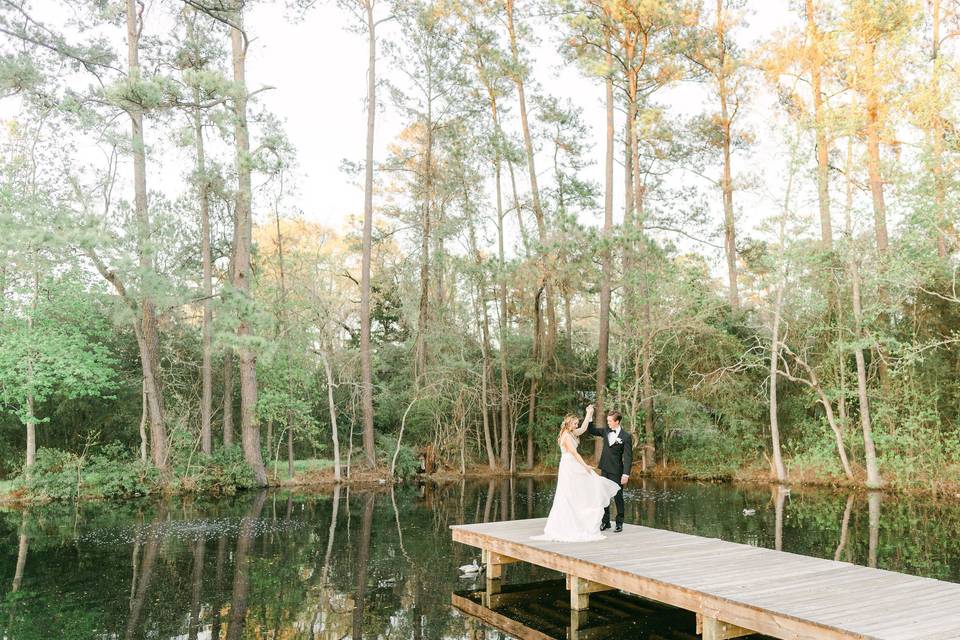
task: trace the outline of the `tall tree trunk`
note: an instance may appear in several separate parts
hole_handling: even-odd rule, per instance
[[[817,178],[821,233],[821,242],[825,250],[831,250],[833,245],[832,229],[829,194],[829,145],[823,109],[823,95],[821,86],[822,82],[821,78],[823,62],[823,54],[821,48],[821,35],[815,19],[814,0],[805,0],[805,4],[808,40],[811,44],[811,87],[813,100],[816,144]]]
[[[498,250],[497,269],[497,293],[499,310],[498,319],[499,388],[500,393],[499,412],[499,438],[496,429],[498,420],[494,420],[493,444],[495,452],[499,446],[499,464],[503,469],[507,469],[509,452],[509,379],[508,375],[506,334],[508,309],[507,298],[504,235],[504,225],[505,213],[503,205],[502,182],[502,169],[503,157],[501,146],[504,141],[504,135],[500,124],[496,90],[485,71],[482,57],[478,55],[475,60],[478,73],[483,80],[487,94],[495,136],[494,171],[497,215]],[[522,236],[526,237],[521,225]]]
[[[376,24],[373,14],[373,0],[361,0],[366,16],[368,35],[367,114],[366,148],[364,190],[364,213],[362,245],[361,292],[361,342],[360,346],[363,437],[366,467],[373,469],[376,463],[373,416],[373,395],[370,346],[371,320],[370,290],[372,239],[373,197],[373,160],[376,102]]]
[[[245,59],[248,41],[243,29],[242,7],[235,12],[234,24],[231,28],[231,44],[235,90],[234,102],[236,161],[238,180],[235,208],[233,284],[241,296],[248,300],[252,298],[251,291],[252,214],[251,207],[251,164],[247,115],[247,102],[248,96],[245,78]],[[262,458],[259,424],[256,412],[257,394],[256,355],[248,343],[252,334],[248,313],[243,312],[236,333],[241,345],[239,349],[241,405],[241,435],[246,462],[252,467],[256,485],[264,487],[267,483],[267,474]]]
[[[510,409],[510,396],[508,372],[507,345],[507,319],[509,312],[507,294],[504,237],[504,212],[502,204],[501,171],[501,160],[498,152],[495,167],[496,196],[498,213],[498,290],[500,311],[498,315],[500,382],[500,451],[499,462],[501,469],[507,470],[509,462],[510,439],[509,435]]]
[[[644,328],[643,332],[642,359],[642,376],[644,423],[644,444],[643,467],[645,471],[652,470],[656,463],[656,449],[654,427],[654,393],[652,381],[653,339],[651,306],[648,298],[649,294],[645,293],[645,299],[642,305]]]
[[[729,114],[726,60],[725,30],[723,6],[723,0],[716,0],[717,19],[716,26],[716,36],[720,57],[717,66],[718,91],[721,109],[720,131],[723,160],[723,172],[721,184],[724,214],[724,242],[729,282],[728,297],[731,307],[737,311],[740,307],[737,267],[736,242],[731,157],[731,119]]]
[[[527,424],[526,463],[528,469],[533,467],[535,458],[533,433],[536,422],[537,400],[540,381],[540,377],[543,373],[541,368],[531,380],[530,394],[528,407]],[[541,341],[542,329],[542,316],[540,312],[540,302],[545,288],[539,288],[535,294],[534,299],[534,334],[533,357],[535,362],[542,363],[543,353],[543,346]]]
[[[483,367],[481,383],[482,409],[482,424],[485,448],[489,467],[492,471],[496,469],[496,457],[492,441],[490,418],[489,410],[491,405],[490,400],[489,381],[491,366],[489,353],[490,349],[488,320],[484,308],[483,327]]]
[[[32,468],[36,461],[36,428],[35,397],[32,391],[27,393],[26,408],[27,413],[25,422],[26,432],[26,450],[24,472],[25,477],[30,478],[32,474]],[[39,300],[39,272],[35,265],[33,272],[33,290],[31,296],[30,312],[26,320],[27,333],[32,343],[34,324],[34,318],[37,312]],[[26,362],[27,378],[32,385],[34,381],[34,353],[31,349]]]
[[[547,312],[547,325],[544,329],[544,346],[547,353],[551,353],[555,343],[556,321],[553,297],[553,288],[544,259],[547,239],[545,217],[540,198],[532,137],[529,126],[525,94],[525,86],[514,19],[515,0],[505,0],[507,26],[514,72],[512,76],[517,92],[524,145],[531,190],[531,201],[538,229],[541,267],[544,271],[545,285],[545,305]]]
[[[280,301],[278,317],[278,327],[280,335],[284,335],[288,332],[287,319],[287,295],[283,237],[280,220],[279,202],[274,206],[277,240],[278,262],[280,282]],[[293,445],[294,429],[294,412],[288,408],[286,415],[288,478],[292,480],[294,475],[294,449]],[[294,385],[294,381],[292,377],[293,363],[286,353],[287,367],[287,389],[292,392]]]
[[[875,445],[873,440],[867,388],[867,378],[863,349],[858,345],[863,336],[859,265],[855,257],[850,263],[853,305],[855,320],[855,339],[857,343],[855,350],[860,408],[859,412],[864,443],[867,474],[866,487],[871,488],[878,488],[882,486],[882,480],[879,473]]]
[[[227,347],[224,354],[223,389],[223,443],[224,447],[228,447],[232,446],[234,441],[233,424],[234,384],[233,350]]]
[[[769,381],[769,413],[774,470],[777,482],[783,483],[787,481],[787,473],[782,456],[778,415],[777,385],[778,381],[778,362],[780,353],[779,338],[783,291],[784,284],[780,283],[777,288],[772,327],[772,338],[770,358]]]
[[[862,309],[859,266],[855,251],[851,248],[851,255],[848,266],[851,282],[851,291],[854,320],[854,351],[857,373],[859,411],[862,433],[865,449],[865,461],[867,469],[867,488],[878,488],[883,485],[879,472],[875,447],[872,435],[872,425],[870,417],[866,367],[861,341],[863,336],[862,327]],[[846,189],[845,226],[848,237],[852,238],[853,178],[852,179],[853,163],[852,138],[848,138],[845,172],[847,176]]]
[[[141,315],[140,320],[142,339],[138,341],[144,378],[147,382],[147,392],[150,399],[148,406],[150,418],[151,451],[154,465],[163,471],[168,467],[168,447],[162,407],[162,390],[158,362],[158,328],[154,301],[148,293],[143,293],[140,302]],[[134,206],[137,223],[137,244],[140,270],[145,274],[153,270],[152,249],[150,245],[150,222],[147,197],[145,144],[143,130],[143,109],[132,103],[127,112],[131,120],[134,188]],[[131,82],[138,82],[140,78],[139,46],[142,28],[142,17],[143,5],[137,0],[126,0],[127,51],[128,77]]]
[[[482,255],[477,244],[475,223],[466,184],[466,178],[463,176],[463,207],[467,216],[468,232],[471,253],[473,253],[478,273],[475,313],[481,332],[481,352],[482,360],[481,383],[481,397],[480,406],[482,414],[482,423],[484,442],[489,467],[492,471],[496,469],[496,458],[492,443],[489,413],[489,378],[491,369],[490,354],[490,335],[485,292],[487,287]]]
[[[287,415],[287,449],[288,471],[288,478],[292,480],[294,476],[294,418],[292,410],[288,410]]]
[[[510,403],[507,351],[507,316],[509,312],[507,295],[504,229],[505,221],[505,213],[503,205],[502,182],[502,154],[500,145],[503,144],[504,136],[500,123],[495,88],[487,82],[486,86],[491,112],[491,116],[497,138],[494,160],[494,169],[497,217],[498,249],[497,276],[499,312],[498,319],[500,403],[499,422],[500,429],[499,444],[499,466],[505,471],[509,466],[510,439],[509,435]]]
[[[631,93],[634,105],[633,114],[634,120],[630,124],[630,152],[633,183],[626,188],[632,188],[634,212],[633,220],[637,239],[641,244],[637,252],[641,254],[641,297],[640,312],[642,324],[641,366],[643,397],[642,402],[644,414],[644,443],[642,465],[644,471],[652,470],[656,462],[656,449],[654,427],[654,393],[652,381],[653,351],[654,333],[650,290],[650,254],[644,231],[645,219],[645,188],[640,164],[639,139],[636,122],[638,114],[638,92],[639,76],[634,74],[632,82]]]
[[[199,88],[194,93],[194,101],[199,104],[193,109],[193,120],[196,149],[196,175],[200,212],[203,309],[202,323],[201,406],[201,450],[208,455],[212,452],[212,331],[212,269],[208,185],[205,163],[205,154],[201,113],[199,103],[201,98]]]
[[[267,426],[266,445],[268,461],[273,455],[274,447],[273,449],[274,439],[273,418],[268,418],[267,422]],[[276,472],[276,467],[274,467],[273,471]]]
[[[524,145],[531,190],[531,200],[538,231],[539,248],[537,258],[541,281],[544,286],[544,305],[547,315],[545,326],[542,317],[543,311],[538,297],[535,304],[534,330],[535,360],[538,364],[538,375],[531,379],[528,420],[527,455],[527,466],[533,465],[533,444],[532,429],[536,419],[537,396],[541,376],[545,375],[545,363],[552,358],[556,342],[556,317],[552,271],[547,259],[547,237],[545,217],[540,198],[535,162],[535,156],[528,118],[525,94],[525,83],[522,70],[514,18],[515,0],[506,0],[505,4],[509,41],[514,70],[512,76],[517,92]]]
[[[426,334],[428,327],[431,302],[429,298],[430,266],[430,251],[431,223],[429,206],[425,205],[421,217],[420,288],[420,297],[418,307],[418,315],[417,332],[415,340],[415,363],[414,372],[415,382],[419,386],[426,372],[427,353]]]
[[[442,253],[439,243],[443,241],[433,233],[433,147],[434,143],[432,113],[432,95],[428,86],[426,134],[423,175],[425,190],[421,218],[420,292],[415,359],[415,382],[419,385],[425,376],[428,358],[427,337],[431,320],[430,313],[432,308],[443,308],[443,292],[442,263],[439,264],[436,291],[438,298],[435,305],[430,301],[431,241],[437,243],[434,253],[439,263]],[[433,79],[428,79],[428,85]]]
[[[602,420],[605,413],[606,391],[606,377],[608,364],[611,294],[611,249],[613,218],[614,143],[614,103],[612,69],[613,62],[610,50],[610,39],[607,35],[606,73],[605,86],[606,124],[604,210],[602,233],[604,242],[601,253],[601,274],[598,361],[597,372],[595,414]]]
[[[139,424],[140,448],[140,458],[142,463],[146,464],[148,459],[148,444],[146,432],[146,425],[148,412],[147,405],[148,401],[145,384],[142,380],[141,389],[141,418]]]
[[[333,395],[334,383],[331,369],[328,358],[324,352],[320,353],[323,363],[326,380],[328,406],[331,425],[331,431],[333,443],[334,463],[334,478],[337,483],[341,480],[341,469],[337,420],[337,413]]]

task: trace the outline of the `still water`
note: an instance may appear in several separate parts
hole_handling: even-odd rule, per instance
[[[483,581],[461,577],[458,567],[480,558],[472,549],[450,542],[449,524],[546,516],[554,484],[548,480],[519,479],[359,490],[343,488],[311,493],[248,493],[230,499],[78,503],[0,512],[0,637],[8,640],[114,638],[310,638],[487,639],[525,636],[531,629],[542,637],[568,638],[566,595],[556,573],[515,564],[507,569],[505,583],[522,592],[498,609],[513,625],[510,636],[462,613],[450,605],[454,596],[480,602]],[[668,482],[635,481],[627,488],[627,522],[960,582],[960,502],[875,494],[846,495],[825,491]],[[590,638],[693,638],[693,616],[613,593],[597,598],[597,616],[612,615]]]

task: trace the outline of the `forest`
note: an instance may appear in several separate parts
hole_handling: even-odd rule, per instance
[[[634,473],[943,490],[955,483],[960,442],[960,307],[957,217],[959,140],[956,134],[960,3],[954,0],[792,0],[777,7],[782,26],[757,29],[762,0],[339,0],[336,7],[367,54],[363,60],[309,60],[302,79],[322,86],[317,100],[337,100],[337,86],[323,86],[328,66],[346,67],[365,80],[364,120],[340,172],[308,179],[355,186],[356,204],[340,224],[323,204],[296,198],[306,178],[297,156],[303,137],[263,104],[279,88],[246,79],[260,37],[257,17],[272,11],[295,23],[321,9],[311,0],[83,0],[66,5],[38,0],[0,0],[0,489],[49,498],[260,486],[301,475],[336,479],[410,476],[424,466],[449,474],[511,474],[550,470],[557,460],[556,436],[564,414],[620,410],[636,445]],[[541,57],[547,50],[593,94],[572,96]],[[386,113],[403,124],[388,141],[378,127]],[[319,120],[320,140],[342,124]]]

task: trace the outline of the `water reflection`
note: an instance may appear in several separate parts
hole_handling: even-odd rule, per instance
[[[846,550],[849,534],[849,528],[850,518],[854,502],[854,495],[850,494],[847,499],[841,523],[841,527],[839,541],[833,557],[834,561],[840,561],[842,553]],[[848,562],[852,561],[849,551],[845,557]]]
[[[686,640],[696,638],[694,614],[617,592],[606,592],[591,594],[591,609],[581,611],[571,610],[564,580],[559,579],[504,586],[499,594],[490,594],[485,591],[457,591],[452,596],[453,607],[467,618],[467,638],[483,638],[484,629],[495,629],[520,640],[584,640],[598,638],[609,640],[675,639]]]
[[[480,618],[466,618],[451,605],[452,594],[484,591],[484,576],[460,577],[457,567],[480,559],[477,550],[451,543],[449,524],[545,516],[552,501],[553,482],[522,478],[387,488],[377,491],[338,488],[318,493],[261,493],[214,501],[192,500],[160,502],[85,503],[0,512],[0,637],[14,640],[48,638],[235,638],[272,637],[317,639],[498,637],[491,627],[521,637]],[[952,534],[960,523],[960,504],[913,498],[884,499],[881,493],[842,494],[777,487],[666,483],[645,479],[628,486],[625,521],[960,582],[960,542]],[[490,590],[486,604],[545,637],[585,628],[593,638],[645,637],[693,637],[687,618],[631,600],[629,622],[603,618],[603,602],[575,626],[565,590],[542,585],[559,577],[555,573],[523,565],[510,565],[497,594]],[[517,585],[537,584],[538,593],[522,595]]]
[[[158,533],[151,532],[144,546],[142,558],[139,562],[135,553],[133,564],[133,578],[131,582],[131,591],[134,595],[130,602],[130,613],[124,635],[125,639],[134,638],[139,626],[147,595],[151,585],[154,567],[162,538]],[[160,504],[153,523],[155,527],[166,519],[168,506],[165,502]]]

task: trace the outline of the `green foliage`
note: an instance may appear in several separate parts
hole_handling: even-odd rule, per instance
[[[72,453],[55,449],[41,448],[37,450],[37,459],[31,470],[31,475],[26,484],[27,489],[30,494],[40,499],[67,499],[77,497],[79,486],[82,482],[82,462],[78,456]]]
[[[24,485],[30,498],[42,500],[61,500],[79,497],[108,498],[122,498],[147,495],[160,491],[166,486],[159,473],[150,463],[141,462],[130,448],[117,441],[94,449],[83,457],[66,451],[44,448],[38,450],[37,461]],[[177,475],[172,485],[174,489],[186,492],[232,494],[239,490],[251,488],[254,480],[252,471],[244,459],[241,447],[237,445],[218,449],[210,456],[198,455],[190,469]]]
[[[90,330],[99,331],[103,329],[95,324],[81,324],[85,319],[97,318],[94,301],[86,296],[78,283],[63,279],[44,281],[42,290],[35,291],[35,301],[27,311],[30,318],[7,321],[0,328],[0,402],[10,408],[24,424],[28,421],[46,422],[46,418],[28,415],[28,397],[32,397],[35,403],[41,403],[54,396],[69,399],[81,397],[101,397],[114,381],[114,360],[105,346],[97,340],[100,336],[90,335]]]
[[[160,477],[155,468],[134,458],[131,451],[121,443],[110,443],[85,458],[66,451],[44,448],[38,449],[37,460],[25,485],[30,497],[43,500],[59,500],[79,497],[118,498],[147,495],[158,490]]]
[[[118,498],[148,495],[158,489],[160,478],[159,473],[153,466],[138,459],[128,447],[117,441],[101,447],[96,453],[92,454],[82,471],[82,490],[83,494],[106,498]]]
[[[200,454],[197,467],[191,469],[191,475],[181,480],[183,486],[197,492],[206,493],[233,494],[239,489],[248,489],[254,485],[254,478],[252,470],[244,459],[242,448],[238,445],[216,449],[210,457]]]
[[[395,476],[399,478],[409,478],[415,475],[421,469],[417,452],[412,446],[402,442],[396,459]],[[396,450],[397,441],[395,437],[384,435],[377,437],[377,448],[381,453],[380,458],[383,464],[389,468],[394,454]]]
[[[668,439],[667,449],[670,460],[678,465],[691,476],[702,478],[731,478],[738,469],[760,457],[763,444],[754,432],[751,423],[733,422],[719,426],[712,422],[702,407],[697,406],[682,398],[673,398],[666,401],[669,422],[665,432]]]

